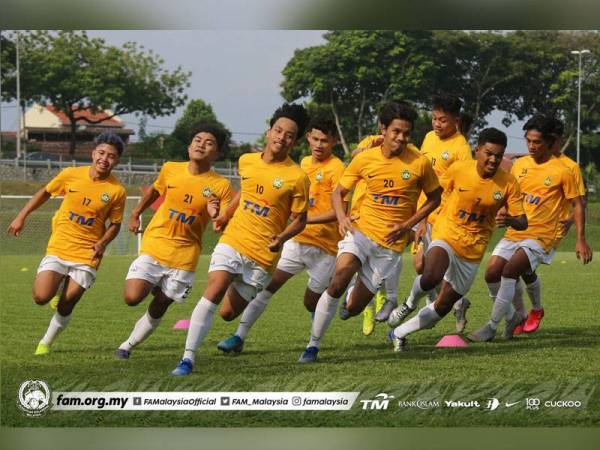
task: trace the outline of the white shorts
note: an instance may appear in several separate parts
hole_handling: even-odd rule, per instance
[[[168,267],[155,260],[152,256],[142,254],[132,262],[125,280],[134,279],[142,279],[147,281],[154,286],[159,286],[165,296],[178,303],[183,303],[191,291],[195,276],[195,272],[187,271]]]
[[[401,253],[395,251],[384,247],[376,243],[357,230],[353,234],[347,233],[343,240],[338,243],[338,257],[344,253],[350,253],[356,256],[360,260],[361,264],[358,274],[363,283],[372,293],[376,293],[383,280],[389,278],[401,263]]]
[[[290,274],[294,275],[306,269],[309,276],[308,289],[318,294],[324,292],[329,285],[335,270],[335,263],[336,257],[327,253],[322,249],[316,246],[297,242],[293,240],[289,240],[285,242],[280,259],[277,265],[277,269]]]
[[[229,245],[221,243],[218,243],[215,247],[211,257],[208,272],[219,271],[226,271],[235,275],[234,280],[232,284],[241,297],[250,302],[261,291],[266,287],[271,278],[271,274],[254,261],[242,255]]]
[[[473,283],[480,265],[480,262],[470,262],[458,256],[447,242],[443,240],[433,240],[429,246],[428,250],[434,247],[440,247],[446,250],[449,258],[449,265],[444,276],[444,280],[450,284],[455,292],[463,296],[466,295]]]
[[[509,261],[516,251],[521,248],[525,251],[529,260],[532,273],[536,270],[540,263],[547,264],[551,263],[555,254],[555,250],[546,251],[537,240],[532,239],[528,239],[520,241],[514,241],[503,239],[498,242],[492,254],[492,255],[501,257],[506,260]]]
[[[42,259],[38,268],[37,273],[44,271],[52,271],[67,276],[86,290],[92,286],[96,278],[96,269],[90,266],[85,264],[66,261],[55,256],[47,255]]]

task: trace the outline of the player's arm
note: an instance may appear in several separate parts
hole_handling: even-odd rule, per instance
[[[429,214],[439,207],[441,200],[441,196],[443,191],[442,187],[437,187],[436,189],[425,193],[427,198],[426,202],[422,206],[415,214],[404,223],[392,225],[390,233],[386,237],[386,243],[392,244],[400,238],[404,234],[410,231],[413,227],[424,219],[426,219]]]
[[[141,233],[142,231],[140,225],[140,217],[146,209],[156,201],[160,197],[160,193],[153,185],[144,194],[137,206],[133,209],[130,217],[128,229],[134,233]]]
[[[213,224],[213,231],[223,231],[229,221],[233,216],[239,204],[241,196],[241,190],[234,194],[228,206],[222,211],[220,211],[218,216],[212,220]]]
[[[312,215],[307,216],[307,224],[324,224],[334,222],[338,219],[334,208],[330,210],[323,213]],[[343,200],[343,208],[346,213],[348,209],[348,202]]]
[[[25,224],[25,221],[29,214],[44,204],[52,195],[48,192],[47,192],[45,187],[38,190],[19,212],[13,221],[12,221],[7,229],[7,233],[14,236],[19,236]]]
[[[307,222],[307,215],[306,211],[301,213],[291,213],[290,218],[292,219],[283,231],[278,235],[274,235],[272,236],[268,246],[271,252],[279,252],[283,244],[287,241],[304,230]]]
[[[353,233],[354,229],[351,218],[347,214],[347,204],[344,200],[347,196],[350,190],[339,183],[338,185],[332,194],[332,203],[335,216],[338,222],[340,235],[344,236],[348,232]]]
[[[592,250],[587,243],[585,235],[585,206],[583,196],[579,196],[570,200],[573,207],[574,218],[576,229],[576,247],[575,249],[578,260],[579,259],[585,264],[589,263],[592,259]]]
[[[528,228],[528,223],[526,214],[522,214],[517,216],[512,216],[508,214],[506,209],[504,208],[499,210],[496,216],[496,225],[500,228],[510,227],[518,231],[524,230]]]
[[[101,259],[109,243],[117,236],[119,232],[121,227],[121,223],[110,223],[105,232],[101,238],[93,247],[94,253],[92,259],[97,260]]]

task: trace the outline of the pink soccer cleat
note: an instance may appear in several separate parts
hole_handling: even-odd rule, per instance
[[[538,310],[531,310],[523,327],[523,331],[526,333],[532,333],[537,331],[544,316],[544,309]]]

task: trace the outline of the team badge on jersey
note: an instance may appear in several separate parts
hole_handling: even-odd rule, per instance
[[[110,199],[110,197],[108,193],[103,193],[101,196],[101,201],[105,203],[108,203]]]
[[[410,179],[411,174],[410,173],[408,170],[404,170],[402,173],[402,178],[403,180],[407,180]]]
[[[448,160],[450,156],[450,155],[448,151],[444,151],[443,153],[442,151],[441,158],[444,160]]]
[[[544,183],[546,186],[550,186],[552,182],[551,178],[549,177],[548,177],[544,180]]]
[[[320,183],[322,181],[323,177],[323,173],[324,172],[321,171],[317,172],[315,179],[316,179],[316,182]]]
[[[502,199],[502,193],[499,191],[495,191],[497,192],[494,192],[493,196],[494,200],[498,201]]]
[[[275,178],[272,184],[275,189],[280,189],[283,185],[283,180],[279,178]]]
[[[209,187],[205,187],[202,192],[202,195],[206,198],[208,198],[212,193],[211,189]]]

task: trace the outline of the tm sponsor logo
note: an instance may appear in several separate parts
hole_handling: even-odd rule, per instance
[[[390,400],[394,398],[394,395],[389,395],[385,393],[378,393],[374,399],[366,400],[360,400],[360,403],[362,403],[362,410],[388,410]]]

